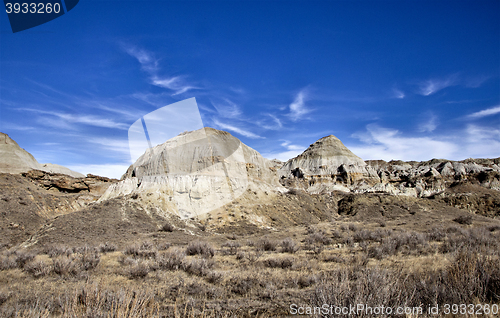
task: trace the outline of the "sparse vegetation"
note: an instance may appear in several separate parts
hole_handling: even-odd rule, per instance
[[[8,293],[0,290],[0,316],[16,316],[41,317],[89,314],[96,317],[119,315],[128,311],[128,317],[147,317],[160,313],[166,317],[217,317],[246,316],[250,307],[242,303],[239,309],[230,306],[232,301],[255,299],[265,308],[261,317],[287,316],[289,304],[299,302],[320,305],[326,302],[346,306],[357,304],[392,306],[396,304],[412,306],[451,303],[498,303],[500,291],[500,232],[496,227],[466,228],[457,225],[446,228],[436,226],[425,232],[380,228],[376,224],[371,228],[352,228],[352,223],[340,223],[334,225],[310,227],[305,231],[280,238],[269,234],[260,238],[240,236],[232,240],[210,241],[192,241],[187,246],[163,241],[143,240],[138,243],[125,245],[121,253],[112,253],[118,248],[109,242],[93,246],[71,247],[59,245],[35,252],[22,249],[3,251],[0,255],[0,273],[15,274],[20,268],[26,275],[26,286],[33,286],[34,282],[57,282],[47,296],[19,287]],[[108,289],[112,282],[122,276],[127,286],[119,289]],[[433,260],[428,264],[420,260],[423,255]],[[281,304],[276,307],[266,307],[269,303]],[[218,299],[227,299],[228,303],[221,303]],[[34,296],[38,302],[37,306],[32,300]]]
[[[189,255],[201,255],[204,257],[213,257],[215,254],[215,249],[209,244],[205,242],[197,241],[195,241],[190,243],[186,249],[186,254]]]

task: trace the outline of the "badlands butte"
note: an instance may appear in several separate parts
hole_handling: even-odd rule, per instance
[[[170,235],[179,240],[184,236],[200,236],[225,233],[246,234],[266,233],[292,226],[306,226],[343,217],[355,222],[403,226],[421,230],[439,224],[452,224],[454,219],[467,216],[475,225],[497,223],[500,216],[500,159],[468,159],[461,161],[434,159],[426,162],[369,160],[364,161],[349,150],[339,139],[332,135],[324,137],[309,146],[302,154],[283,163],[277,160],[268,160],[227,132],[205,127],[199,131],[186,132],[147,151],[126,171],[120,180],[91,175],[84,176],[61,166],[39,163],[6,134],[0,134],[0,244],[11,247],[18,246],[27,247],[57,243],[92,244],[106,241],[121,245],[152,236]],[[167,223],[178,231],[167,233],[160,231]]]

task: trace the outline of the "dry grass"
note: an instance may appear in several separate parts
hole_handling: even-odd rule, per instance
[[[278,317],[288,315],[290,303],[317,305],[325,303],[348,306],[359,303],[376,306],[410,306],[452,303],[500,303],[500,257],[499,248],[500,230],[492,227],[478,228],[464,228],[456,226],[431,229],[424,233],[400,230],[396,231],[378,227],[362,228],[352,223],[339,224],[285,232],[283,236],[270,235],[255,239],[243,236],[227,241],[223,239],[217,243],[194,241],[187,245],[178,245],[163,241],[146,240],[127,246],[120,252],[115,252],[105,243],[96,248],[90,246],[78,247],[54,246],[40,251],[40,255],[25,250],[3,251],[0,255],[0,279],[10,290],[0,289],[0,317],[148,317],[160,315],[164,317]],[[318,254],[311,246],[322,249]],[[255,244],[245,244],[249,239]]]

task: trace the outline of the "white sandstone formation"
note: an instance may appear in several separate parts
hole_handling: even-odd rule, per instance
[[[261,156],[258,152],[247,146],[229,133],[210,128],[204,128],[194,131],[183,133],[161,144],[147,150],[127,171],[120,182],[109,187],[100,200],[131,194],[140,196],[142,202],[156,206],[166,213],[172,213],[184,219],[203,215],[232,201],[247,191],[250,185],[258,184],[260,190],[278,191],[283,190],[279,185],[273,162]]]

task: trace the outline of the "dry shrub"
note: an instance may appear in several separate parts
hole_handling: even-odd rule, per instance
[[[133,264],[128,267],[126,271],[127,276],[128,276],[133,279],[143,278],[146,277],[151,270],[150,264],[146,261],[142,260],[138,260]]]
[[[320,231],[319,231],[312,233],[307,236],[305,241],[307,245],[320,244],[327,245],[331,243],[331,239],[326,236],[324,232]]]
[[[428,240],[433,241],[441,242],[445,240],[446,236],[446,233],[444,229],[442,228],[434,227],[428,231],[427,234]]]
[[[317,283],[317,277],[314,275],[303,275],[299,277],[297,284],[302,288],[310,287],[311,286]]]
[[[498,251],[500,244],[500,239],[494,232],[490,232],[487,228],[482,227],[480,228],[474,228],[464,231],[462,230],[449,234],[440,248],[440,253],[448,253],[458,251],[464,249],[480,252]]]
[[[260,251],[275,251],[278,245],[276,241],[272,240],[267,237],[265,237],[258,241],[258,242],[256,246],[256,249]]]
[[[18,267],[18,265],[16,261],[16,257],[11,255],[0,255],[0,270],[4,270],[13,269]]]
[[[100,256],[98,253],[94,252],[87,252],[83,254],[82,254],[80,258],[79,259],[80,263],[80,267],[84,270],[91,270],[97,267],[100,262]]]
[[[73,253],[73,249],[64,245],[60,244],[57,244],[46,247],[43,252],[48,255],[52,258],[56,257],[60,255],[64,255],[68,256],[72,254]]]
[[[221,245],[222,248],[224,248],[223,253],[227,255],[236,255],[237,252],[240,247],[240,243],[239,243],[235,241],[228,241]]]
[[[246,277],[234,277],[230,279],[228,283],[228,287],[230,288],[231,292],[240,295],[245,295],[250,292],[251,289],[258,284],[258,280],[254,277],[252,276],[248,276]]]
[[[208,273],[208,270],[212,268],[214,266],[214,262],[210,260],[202,259],[193,259],[189,260],[184,260],[182,264],[182,268],[186,273],[198,276],[203,276]]]
[[[139,244],[134,244],[127,246],[123,252],[123,253],[127,255],[131,255],[135,257],[140,257],[145,258],[152,259],[156,258],[157,252],[157,251],[154,247],[153,243],[149,241],[145,241]]]
[[[75,276],[79,274],[81,272],[80,263],[80,262],[73,257],[72,256],[60,255],[53,260],[53,268],[55,273],[62,276],[67,276],[71,275]]]
[[[219,282],[224,278],[224,274],[222,272],[218,271],[210,271],[206,273],[205,277],[206,281],[210,283],[215,284]]]
[[[269,258],[262,261],[263,265],[267,267],[274,268],[280,268],[284,269],[291,268],[296,261],[293,257],[276,258],[272,257],[274,258]]]
[[[340,256],[336,255],[335,255],[329,254],[331,255],[327,255],[323,256],[321,260],[324,262],[340,263],[344,263],[345,261],[345,259]]]
[[[180,249],[171,249],[171,250],[158,253],[156,260],[158,265],[159,269],[168,270],[176,270],[181,269],[183,262],[185,258],[185,252]]]
[[[98,250],[102,253],[104,253],[113,252],[117,250],[117,246],[116,245],[112,243],[107,242],[103,244],[101,244],[99,245]]]
[[[72,250],[74,251],[72,252],[81,254],[90,253],[98,253],[99,250],[98,247],[88,245],[84,245],[84,246],[77,247]]]
[[[35,258],[36,254],[22,250],[15,250],[13,251],[9,251],[5,252],[0,255],[0,270],[4,270],[18,268],[22,269],[26,264],[30,262]]]
[[[34,260],[30,262],[24,267],[24,271],[25,271],[30,274],[34,277],[37,278],[49,275],[53,268],[52,265],[43,260]]]
[[[292,254],[298,251],[299,250],[299,246],[293,239],[289,238],[285,238],[281,243],[281,252],[284,253],[290,253]]]
[[[468,215],[462,215],[464,216],[460,216],[452,220],[460,224],[465,225],[471,225],[473,223],[472,216]]]
[[[160,251],[164,251],[169,249],[172,245],[171,243],[167,242],[161,242],[163,243],[158,243],[157,246],[157,250]]]
[[[199,241],[190,242],[186,249],[186,254],[189,255],[201,255],[204,257],[213,257],[215,254],[215,249],[209,244],[205,242]]]
[[[1,291],[0,289],[0,306],[4,303],[9,299],[10,295],[7,291]]]

